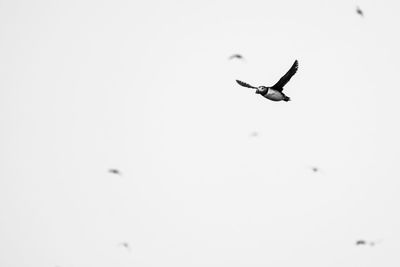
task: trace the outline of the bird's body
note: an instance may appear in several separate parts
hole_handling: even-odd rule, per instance
[[[297,59],[287,73],[283,76],[281,78],[276,84],[270,87],[263,86],[255,87],[248,84],[239,80],[235,80],[240,85],[244,87],[255,89],[256,89],[256,94],[260,94],[264,97],[270,100],[275,101],[286,101],[284,102],[290,101],[290,98],[283,93],[283,88],[286,84],[297,71],[298,67],[298,62]]]
[[[283,93],[276,90],[270,88],[267,92],[268,93],[262,94],[262,95],[266,98],[273,101],[288,101],[291,99],[284,94]]]

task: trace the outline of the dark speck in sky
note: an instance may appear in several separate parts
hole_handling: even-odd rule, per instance
[[[357,6],[356,11],[356,13],[360,15],[362,18],[364,15],[364,14],[362,10],[361,11],[360,7]]]
[[[244,57],[240,54],[234,54],[229,57],[230,60],[235,59],[244,59]]]

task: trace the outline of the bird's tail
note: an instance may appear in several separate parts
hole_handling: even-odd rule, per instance
[[[286,102],[290,101],[290,97],[289,97],[285,95],[284,94],[284,99],[282,100]]]

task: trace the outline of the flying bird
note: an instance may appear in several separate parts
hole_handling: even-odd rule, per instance
[[[359,245],[365,245],[368,243],[364,240],[357,240],[356,243],[357,247]]]
[[[109,169],[108,172],[112,174],[119,175],[121,176],[123,174],[117,169]]]
[[[260,94],[264,97],[270,100],[275,101],[286,101],[284,102],[290,101],[290,98],[283,93],[283,88],[289,81],[293,75],[297,72],[298,66],[298,62],[296,59],[292,66],[287,72],[284,76],[282,76],[278,82],[274,85],[270,87],[262,86],[255,87],[250,85],[249,84],[239,80],[235,81],[240,85],[244,87],[255,89],[256,89],[256,94]]]
[[[360,7],[357,6],[356,11],[356,13],[360,15],[362,18],[364,16],[363,12],[360,8]]]
[[[236,59],[244,59],[244,57],[240,54],[234,54],[230,56],[229,59],[229,60]]]

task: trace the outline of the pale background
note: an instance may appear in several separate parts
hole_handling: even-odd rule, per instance
[[[0,267],[82,266],[189,267],[291,266],[330,267],[400,266],[400,209],[399,72],[400,50],[398,1],[324,1],[318,0],[280,1],[110,1],[79,0],[71,1],[10,1],[0,0]],[[299,59],[299,70],[285,88],[285,93],[292,98],[291,102],[271,102],[236,84],[235,78],[257,85],[271,86],[289,69],[295,59]],[[357,239],[384,240],[376,246],[354,246]],[[247,61],[227,60],[232,53],[241,53]],[[107,173],[108,168],[119,168],[123,177]],[[364,10],[364,19],[355,13],[357,4]],[[119,246],[119,242],[130,242],[130,251]],[[322,172],[313,173],[309,166],[318,166]],[[258,137],[250,137],[253,131],[260,133]]]

